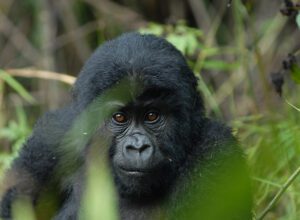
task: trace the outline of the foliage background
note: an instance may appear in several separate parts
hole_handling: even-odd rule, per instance
[[[0,132],[0,168],[2,173],[30,133],[36,119],[45,111],[61,107],[70,100],[70,91],[73,78],[63,75],[76,76],[84,62],[99,44],[124,32],[138,30],[164,36],[186,55],[191,67],[200,80],[199,89],[204,94],[208,115],[225,121],[233,127],[234,132],[239,138],[245,151],[251,171],[255,196],[255,215],[259,216],[291,176],[300,166],[300,112],[299,85],[299,71],[283,68],[282,63],[290,52],[295,55],[295,64],[299,69],[300,30],[296,22],[299,4],[290,16],[284,16],[280,9],[285,9],[288,1],[250,0],[217,1],[183,0],[59,0],[0,0],[0,7]],[[291,220],[298,219],[300,215],[300,177],[295,176],[275,203],[271,207],[264,219],[278,219]],[[271,73],[279,74],[279,80],[285,78],[281,97],[276,93],[272,82]],[[57,78],[51,72],[61,73]]]

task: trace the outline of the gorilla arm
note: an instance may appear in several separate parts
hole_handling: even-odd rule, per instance
[[[11,218],[12,213],[11,212],[12,206],[15,200],[22,199],[30,200],[32,203],[36,203],[41,190],[45,188],[46,185],[53,186],[52,182],[57,181],[53,177],[54,170],[59,158],[56,149],[59,145],[67,129],[71,123],[73,115],[71,109],[63,109],[61,110],[47,113],[38,121],[30,138],[26,142],[20,151],[18,157],[13,162],[11,167],[7,173],[1,187],[1,199],[0,216],[4,218]]]

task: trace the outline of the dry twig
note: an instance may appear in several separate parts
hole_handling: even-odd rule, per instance
[[[50,80],[54,80],[66,83],[67,84],[72,85],[75,81],[76,77],[70,75],[59,73],[48,71],[41,70],[27,69],[6,69],[5,71],[11,75],[13,76],[31,78],[37,78]]]

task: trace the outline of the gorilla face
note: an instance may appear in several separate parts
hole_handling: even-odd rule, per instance
[[[165,188],[170,188],[172,182],[176,177],[177,173],[176,167],[181,164],[185,154],[184,144],[183,146],[176,137],[177,129],[180,133],[179,125],[176,120],[180,113],[168,105],[166,100],[171,100],[172,94],[166,90],[147,89],[136,100],[125,106],[119,107],[118,111],[114,112],[111,118],[106,124],[107,127],[114,136],[110,150],[111,164],[119,190],[123,196],[137,199],[141,197],[154,196],[161,192],[165,192]]]
[[[122,35],[122,36],[101,46],[86,63],[77,81],[73,92],[75,104],[80,111],[84,111],[96,98],[121,85],[122,79],[126,81],[121,92],[113,93],[108,101],[118,106],[112,108],[117,110],[112,112],[106,122],[106,127],[112,135],[112,142],[109,152],[112,171],[116,184],[121,196],[131,197],[135,199],[143,197],[158,197],[169,192],[175,182],[179,172],[186,160],[187,151],[192,150],[199,138],[199,126],[203,113],[202,101],[197,90],[197,81],[187,64],[182,54],[166,41],[151,35],[142,35],[134,33]],[[119,99],[123,97],[132,97],[124,102]],[[135,85],[139,85],[141,89],[134,89]]]

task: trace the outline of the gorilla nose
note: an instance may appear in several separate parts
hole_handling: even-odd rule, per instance
[[[146,144],[142,144],[144,145],[126,145],[125,148],[125,155],[127,158],[134,159],[138,159],[136,160],[142,159],[144,161],[148,160],[151,157],[153,150],[151,146],[152,145]]]
[[[145,161],[149,159],[153,153],[154,149],[149,140],[146,136],[142,135],[136,135],[129,139],[132,139],[126,143],[124,147],[124,152],[125,156],[129,159],[140,160]]]

